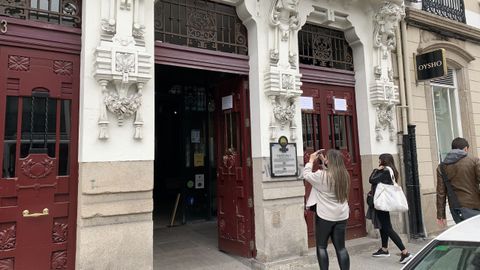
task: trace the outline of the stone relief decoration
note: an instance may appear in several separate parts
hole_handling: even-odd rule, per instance
[[[294,121],[296,113],[296,103],[298,98],[302,92],[300,89],[301,83],[300,79],[301,75],[298,70],[298,55],[293,52],[297,38],[295,38],[299,28],[298,7],[299,0],[274,0],[271,7],[270,24],[273,29],[273,39],[272,46],[269,50],[270,61],[270,65],[268,69],[265,73],[265,92],[269,99],[271,104],[272,110],[269,127],[270,131],[270,140],[276,141],[278,129],[282,130],[289,128],[291,141],[296,141],[296,126]]]
[[[68,224],[59,222],[54,222],[54,224],[52,232],[52,242],[55,243],[61,243],[66,241],[67,239],[68,228]]]
[[[11,225],[2,230],[0,230],[0,251],[4,251],[9,250],[15,248],[16,242],[16,227],[15,225]]]
[[[292,53],[293,46],[295,41],[293,37],[299,28],[298,7],[299,0],[273,0],[272,5],[270,18],[270,22],[274,29],[274,42],[273,40],[274,47],[270,49],[270,62],[273,64],[278,64],[281,42],[288,42],[288,51],[289,61],[292,66],[296,67],[296,54]]]
[[[59,75],[71,76],[73,71],[73,63],[69,61],[66,61],[57,60],[53,61],[53,72]]]
[[[57,251],[52,253],[51,262],[51,269],[60,270],[67,269],[67,251],[63,250],[64,251]]]
[[[139,140],[143,138],[142,129],[144,123],[142,113],[143,90],[144,84],[151,79],[152,64],[150,63],[151,55],[146,52],[143,40],[144,24],[140,23],[141,11],[143,8],[143,0],[121,0],[119,7],[116,0],[103,0],[105,10],[102,10],[102,16],[110,16],[103,18],[103,22],[107,22],[115,31],[108,31],[103,28],[104,24],[102,22],[102,28],[104,32],[100,44],[96,50],[94,75],[101,87],[102,98],[100,103],[99,128],[99,139],[105,140],[109,138],[108,126],[110,122],[108,117],[109,113],[114,115],[117,119],[117,124],[122,127],[127,119],[133,118],[134,133],[133,138]],[[116,16],[119,12],[126,12],[133,13],[133,24],[131,29],[119,29],[115,28]]]
[[[376,52],[374,56],[374,80],[370,87],[370,99],[376,110],[376,123],[375,128],[377,141],[383,141],[382,131],[388,129],[390,142],[395,140],[395,128],[393,124],[394,108],[399,102],[398,86],[395,85],[393,79],[393,66],[391,53],[396,47],[396,39],[395,32],[399,22],[405,14],[404,7],[390,2],[385,2],[374,16],[374,48]]]

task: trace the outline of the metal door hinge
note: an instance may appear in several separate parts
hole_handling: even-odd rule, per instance
[[[254,242],[252,239],[250,242],[250,250],[253,251],[254,249]]]
[[[247,167],[251,167],[252,166],[252,162],[250,157],[249,156],[246,160],[246,163]]]
[[[248,199],[248,206],[249,208],[253,208],[253,199],[254,198],[250,197]]]
[[[250,127],[250,122],[249,118],[246,118],[245,121],[245,127],[248,128]]]

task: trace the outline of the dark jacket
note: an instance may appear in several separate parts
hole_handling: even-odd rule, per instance
[[[393,184],[393,182],[389,172],[388,169],[374,169],[369,178],[369,181],[371,185],[371,190],[370,192],[372,197],[371,198],[373,202],[373,197],[375,193],[378,183],[391,184]],[[368,209],[367,211],[366,218],[371,220],[375,229],[381,229],[382,227],[380,222],[377,217],[377,210],[372,205],[368,205]]]
[[[473,209],[480,209],[480,158],[468,156],[466,152],[458,149],[454,149],[448,153],[444,160],[447,177],[451,184],[454,191],[457,196],[460,206]],[[447,192],[441,175],[440,167],[437,167],[437,219],[446,219],[445,209]]]

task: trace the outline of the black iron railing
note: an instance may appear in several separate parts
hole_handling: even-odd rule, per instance
[[[444,17],[453,20],[464,23],[466,23],[465,10],[464,0],[422,0],[422,10]]]
[[[81,0],[0,0],[0,16],[12,17],[21,19],[38,21],[80,28],[81,24]]]

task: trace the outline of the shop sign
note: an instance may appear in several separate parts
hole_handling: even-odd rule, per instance
[[[294,177],[298,175],[298,169],[297,156],[296,143],[288,143],[288,139],[284,136],[279,138],[278,143],[270,143],[271,170],[271,177]]]
[[[426,53],[417,55],[414,56],[415,62],[415,69],[417,81],[430,80],[439,77],[445,76],[447,73],[447,65],[445,55],[445,49],[440,49]]]

